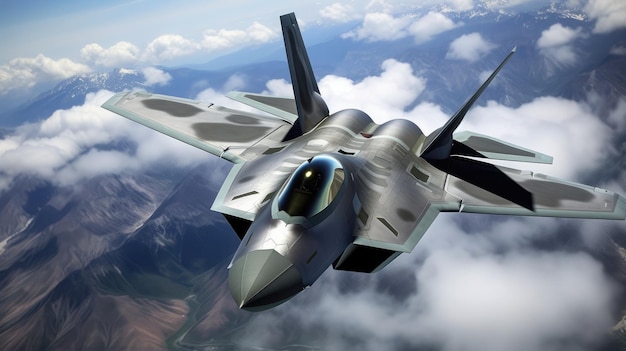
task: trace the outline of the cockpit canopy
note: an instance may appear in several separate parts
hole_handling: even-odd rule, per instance
[[[339,192],[344,181],[344,171],[342,165],[336,159],[324,155],[320,155],[306,161],[297,168],[281,190],[277,197],[278,211],[284,211],[291,216],[301,216],[309,218],[324,210],[327,206],[331,204]]]

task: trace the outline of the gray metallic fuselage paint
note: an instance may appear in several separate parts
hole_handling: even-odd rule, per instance
[[[375,180],[369,181],[361,176],[363,167],[368,167],[367,158],[336,152],[340,150],[353,150],[349,146],[370,141],[376,144],[380,140],[386,140],[405,150],[423,136],[421,130],[408,120],[395,120],[388,122],[371,135],[362,136],[373,121],[368,115],[358,110],[344,110],[329,116],[310,132],[295,140],[287,143],[283,150],[257,159],[234,171],[233,181],[223,184],[231,190],[237,188],[239,184],[253,182],[263,176],[256,165],[274,163],[274,170],[283,169],[285,164],[291,162],[291,158],[285,159],[285,155],[295,154],[295,150],[305,150],[318,139],[328,143],[320,151],[301,155],[301,157],[327,157],[337,161],[344,172],[344,180],[336,197],[325,209],[309,218],[288,215],[285,211],[278,211],[277,194],[260,208],[231,262],[229,274],[229,287],[234,298],[241,308],[256,311],[268,309],[287,300],[317,280],[342,254],[355,238],[354,230],[360,226],[357,217],[361,207],[355,207],[355,203],[371,200],[366,198],[359,199],[358,193],[364,194],[369,191],[358,186],[376,187]],[[276,258],[269,260],[267,250],[273,250],[287,261]],[[280,194],[296,168],[292,168],[289,176],[283,180],[283,184],[276,193]],[[285,275],[290,275],[291,282],[286,282]],[[281,280],[280,288],[275,286],[277,280]],[[299,274],[294,276],[294,268]],[[284,266],[289,261],[289,267]]]
[[[331,156],[341,164],[346,176],[337,195],[326,208],[309,218],[288,215],[285,211],[280,211],[277,206],[278,195],[261,209],[242,241],[232,260],[229,273],[229,286],[232,294],[236,301],[242,308],[254,311],[268,309],[287,300],[317,280],[321,275],[342,253],[353,240],[353,229],[356,224],[356,216],[353,206],[353,199],[355,195],[355,184],[352,177],[353,167],[348,157],[336,154]],[[243,261],[255,254],[271,249],[283,257],[294,267],[265,268],[272,273],[261,276],[256,272],[259,267],[249,266],[243,267]],[[299,279],[295,279],[277,289],[272,286],[272,282],[287,274],[293,276],[293,268],[299,273]],[[255,285],[251,280],[260,280],[266,280]],[[283,265],[283,261],[276,260],[276,265]],[[271,292],[263,291],[268,286]],[[274,264],[268,261],[265,265]]]

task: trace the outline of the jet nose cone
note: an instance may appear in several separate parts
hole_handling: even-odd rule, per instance
[[[289,260],[274,250],[256,250],[248,253],[235,261],[229,272],[229,289],[234,299],[240,308],[252,311],[261,311],[275,306],[287,300],[303,289],[302,278],[298,271]]]

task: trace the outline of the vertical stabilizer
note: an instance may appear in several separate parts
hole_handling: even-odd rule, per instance
[[[465,103],[447,122],[443,127],[433,132],[427,139],[421,153],[421,157],[428,159],[442,160],[448,158],[452,147],[453,133],[471,107],[491,82],[506,63],[516,51],[516,47],[511,50],[511,51],[488,78],[480,87]]]
[[[531,211],[534,211],[534,201],[532,193],[517,183],[496,166],[467,158],[451,155],[453,144],[453,133],[471,107],[515,52],[517,48],[513,48],[510,52],[489,77],[480,87],[448,121],[445,125],[428,136],[421,153],[421,157],[437,168],[449,174],[512,202]],[[469,156],[477,156],[470,153]],[[469,151],[474,151],[470,147]]]
[[[298,118],[284,140],[289,140],[299,136],[309,131],[323,119],[329,115],[329,109],[320,94],[317,84],[294,12],[280,17],[287,57],[297,110],[298,114]]]

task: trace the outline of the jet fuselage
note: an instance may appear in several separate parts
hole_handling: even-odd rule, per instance
[[[229,287],[232,295],[241,308],[256,311],[270,308],[285,301],[316,281],[325,270],[338,260],[354,239],[354,229],[359,227],[358,215],[361,209],[361,200],[357,193],[364,193],[367,189],[356,190],[360,186],[376,186],[375,181],[367,180],[361,167],[368,165],[368,157],[362,158],[359,154],[364,145],[378,142],[393,143],[395,148],[408,152],[407,145],[414,145],[423,134],[412,122],[404,120],[393,120],[376,129],[375,133],[368,133],[366,129],[373,124],[372,119],[360,110],[344,110],[330,116],[310,132],[291,142],[287,142],[284,149],[251,162],[236,172],[235,181],[224,186],[236,187],[239,182],[256,178],[259,172],[254,163],[273,164],[275,170],[293,167],[293,159],[283,157],[291,154],[290,150],[318,149],[300,156],[307,157],[288,177],[272,199],[263,205],[243,238],[229,268]]]

